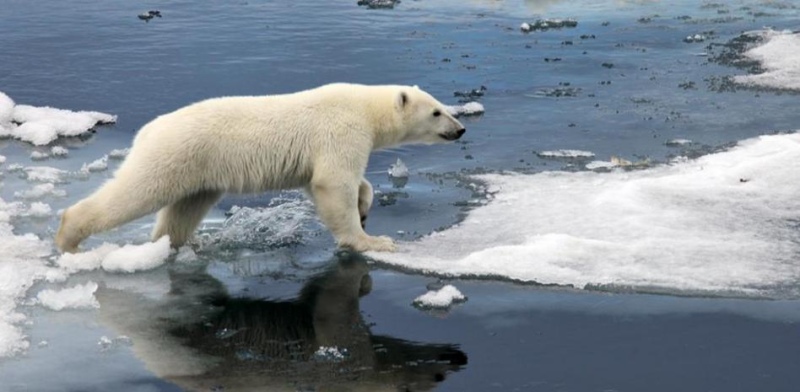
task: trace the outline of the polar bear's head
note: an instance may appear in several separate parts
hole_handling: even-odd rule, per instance
[[[445,106],[429,94],[415,86],[411,87],[402,87],[396,92],[395,101],[395,107],[399,114],[401,126],[404,132],[401,143],[414,143],[431,144],[457,140],[466,132],[465,127],[448,112]]]

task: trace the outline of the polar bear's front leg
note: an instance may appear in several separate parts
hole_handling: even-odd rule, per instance
[[[358,209],[362,228],[364,228],[368,213],[370,209],[373,202],[374,195],[372,185],[366,180],[368,179],[362,177],[358,193]]]
[[[394,251],[396,248],[391,238],[385,236],[377,237],[368,235],[361,226],[360,211],[360,191],[362,183],[360,178],[346,179],[317,175],[312,181],[309,187],[310,192],[321,220],[331,231],[340,247],[347,247],[359,252],[370,251]]]

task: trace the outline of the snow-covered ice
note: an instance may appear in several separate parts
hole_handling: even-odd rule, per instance
[[[764,38],[764,43],[745,52],[744,56],[759,62],[766,72],[752,75],[738,75],[734,77],[735,81],[742,84],[759,86],[771,88],[800,90],[800,34],[787,31],[764,30],[760,32]]]
[[[137,245],[126,245],[119,249],[112,251],[105,256],[102,261],[102,268],[107,271],[116,272],[133,272],[152,269],[164,264],[170,253],[170,243],[167,235],[154,242]]]
[[[4,93],[0,91],[0,137],[11,137],[37,145],[47,145],[61,136],[77,136],[88,132],[97,125],[116,122],[117,116],[94,111],[75,111],[46,107],[39,107],[15,104],[13,100]]]
[[[414,305],[423,308],[449,308],[453,303],[466,301],[466,297],[453,285],[446,285],[438,290],[432,290],[416,298],[413,302]]]
[[[90,281],[82,285],[76,285],[72,287],[59,290],[53,290],[49,289],[43,290],[37,294],[38,302],[42,305],[53,310],[59,311],[65,309],[94,308],[98,308],[99,304],[94,294],[98,288],[98,284]]]
[[[490,204],[472,210],[465,220],[453,228],[434,233],[415,242],[401,244],[398,253],[369,253],[378,260],[416,270],[448,276],[492,276],[521,281],[575,286],[581,288],[602,286],[676,290],[780,296],[779,285],[800,280],[800,267],[794,262],[800,252],[800,235],[795,226],[800,219],[800,200],[797,196],[797,185],[800,181],[800,133],[757,137],[743,141],[731,150],[677,163],[631,172],[548,172],[532,175],[483,175],[477,177],[498,191]]]
[[[56,265],[71,273],[86,270],[94,270],[101,267],[105,258],[112,252],[119,250],[120,246],[115,244],[105,243],[95,248],[84,252],[74,253],[64,253],[55,261]]]

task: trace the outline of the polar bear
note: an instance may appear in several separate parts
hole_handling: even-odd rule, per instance
[[[222,97],[199,102],[158,117],[141,128],[134,140],[130,153],[111,179],[92,194],[64,211],[55,241],[61,252],[76,252],[79,244],[90,235],[111,229],[159,210],[152,238],[156,239],[169,234],[172,246],[181,246],[187,241],[210,208],[226,193],[250,193],[303,187],[310,196],[322,221],[332,233],[339,246],[359,251],[394,251],[392,238],[371,236],[363,230],[362,224],[372,203],[373,189],[364,176],[370,151],[410,143],[432,144],[455,140],[465,133],[465,127],[448,112],[443,104],[416,86],[383,85],[373,86],[338,83],[290,94],[266,96]]]

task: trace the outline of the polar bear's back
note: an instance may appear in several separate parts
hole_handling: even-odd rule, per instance
[[[397,91],[391,86],[367,86],[343,84],[335,84],[291,94],[264,96],[223,97],[199,102],[158,117],[143,127],[136,136],[131,152],[120,172],[143,173],[156,173],[192,191],[213,189],[230,192],[258,192],[270,189],[296,188],[306,185],[310,180],[316,161],[331,153],[362,155],[365,162],[372,145],[372,118],[384,115],[375,109],[376,102],[388,102],[383,97]]]

